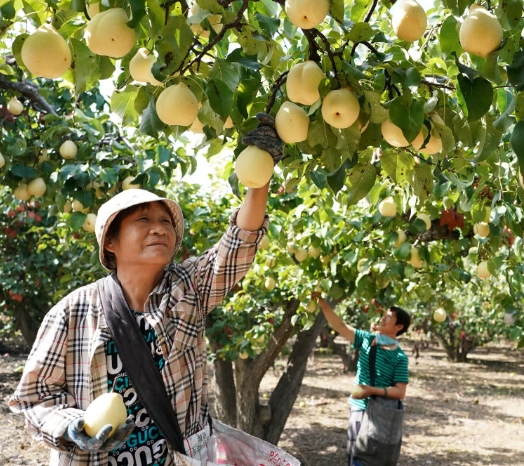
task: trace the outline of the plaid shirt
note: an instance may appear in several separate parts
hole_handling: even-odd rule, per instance
[[[11,411],[25,414],[27,431],[37,440],[42,440],[52,448],[50,466],[107,466],[108,453],[90,453],[79,449],[62,438],[70,422],[81,416],[92,400],[108,390],[106,346],[111,337],[100,304],[96,282],[73,291],[53,307],[43,320],[17,389],[9,401]],[[258,244],[266,232],[268,223],[267,217],[262,228],[255,232],[243,231],[235,225],[236,211],[231,218],[229,227],[219,242],[200,257],[191,258],[180,264],[171,264],[166,267],[163,278],[150,294],[144,311],[150,324],[157,333],[158,343],[166,363],[161,372],[167,393],[171,397],[182,433],[186,437],[202,429],[207,419],[208,407],[208,391],[207,386],[205,324],[207,313],[220,303],[228,292],[248,271],[254,259]],[[174,463],[170,454],[166,465]]]

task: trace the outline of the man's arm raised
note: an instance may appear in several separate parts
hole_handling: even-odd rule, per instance
[[[348,340],[353,344],[355,337],[355,328],[345,323],[334,311],[328,302],[323,298],[322,298],[318,292],[312,292],[312,299],[317,300],[320,307],[326,318],[328,322],[335,331]]]

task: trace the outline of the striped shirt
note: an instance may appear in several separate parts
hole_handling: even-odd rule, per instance
[[[392,350],[385,349],[378,345],[377,350],[375,366],[375,381],[374,386],[379,387],[388,387],[393,386],[397,383],[408,383],[408,359],[406,355],[399,346]],[[371,348],[371,344],[376,336],[372,333],[357,329],[355,332],[355,339],[352,347],[360,350],[357,367],[357,372],[355,380],[355,384],[371,385],[371,379],[369,363],[369,353]],[[355,399],[350,396],[349,401],[352,408],[361,409],[365,410],[369,399]]]
[[[13,412],[25,414],[27,431],[36,439],[43,441],[52,448],[50,466],[108,466],[108,454],[82,451],[62,438],[71,420],[81,417],[92,400],[108,391],[107,358],[106,347],[111,338],[102,310],[95,282],[72,292],[55,305],[44,318],[26,364],[19,385],[8,403]],[[182,433],[187,437],[201,430],[206,422],[208,411],[208,390],[207,386],[205,324],[207,313],[217,306],[236,283],[247,273],[253,262],[259,242],[267,231],[268,221],[267,216],[262,228],[254,232],[241,230],[235,223],[238,210],[232,214],[229,226],[219,242],[201,256],[189,259],[180,264],[170,263],[166,268],[162,279],[151,292],[145,306],[144,314],[157,336],[157,343],[166,362],[161,372],[167,392],[171,398]],[[165,466],[174,464],[171,453]]]

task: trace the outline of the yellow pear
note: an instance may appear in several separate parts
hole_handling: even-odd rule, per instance
[[[503,30],[496,16],[478,4],[472,4],[468,15],[464,20],[460,27],[459,34],[460,43],[464,51],[480,57],[486,57],[500,46],[503,36]]]
[[[261,249],[268,249],[270,244],[270,241],[268,236],[266,235],[260,240],[259,247]]]
[[[72,210],[72,204],[70,200],[66,200],[65,204],[64,202],[63,211],[65,213],[70,213]]]
[[[77,212],[87,213],[89,211],[89,207],[84,207],[82,203],[76,199],[72,201],[71,205],[72,211]]]
[[[95,227],[97,216],[96,214],[92,213],[88,213],[84,222],[82,226],[83,229],[88,232],[93,232],[95,231]]]
[[[399,4],[396,4],[392,14],[392,19],[391,21],[393,30],[399,39],[410,42],[414,42],[420,39],[423,35],[426,29],[427,23],[427,17],[425,11],[420,4],[413,0],[400,0]]]
[[[87,16],[91,19],[100,12],[100,2],[97,2],[93,3],[88,3],[86,4],[86,8]]]
[[[5,159],[3,155],[0,152],[0,169],[4,167],[5,163]]]
[[[310,301],[309,301],[306,307],[306,312],[311,313],[315,312],[316,311],[318,306],[316,302],[312,300]]]
[[[267,184],[273,174],[274,166],[274,161],[272,157],[268,152],[251,145],[247,147],[240,153],[235,161],[235,172],[239,181],[245,186],[251,188],[259,188]]]
[[[122,182],[122,190],[136,189],[140,189],[140,184],[133,184],[132,181],[137,177],[133,175],[128,175]]]
[[[21,57],[24,64],[27,68],[34,76],[48,78],[52,79],[61,77],[69,68],[72,60],[72,56],[69,47],[63,37],[58,33],[54,27],[49,24],[43,24],[24,41],[21,50]]]
[[[198,111],[198,100],[191,90],[182,82],[168,87],[161,92],[157,99],[156,106],[157,115],[163,123],[170,125],[191,126],[197,117]]]
[[[42,196],[46,191],[46,185],[43,179],[44,178],[39,177],[34,179],[27,185],[27,190],[30,195],[38,197]]]
[[[426,226],[426,230],[430,230],[432,225],[431,219],[428,214],[424,213],[419,213],[417,216],[417,218],[422,220],[424,221]]]
[[[196,134],[204,134],[204,125],[197,116],[197,117],[192,124],[189,129],[191,131]]]
[[[416,150],[418,151],[422,146],[425,140],[424,131],[421,129],[417,136],[411,143],[412,147]]]
[[[135,30],[127,26],[128,18],[126,11],[121,8],[112,8],[95,15],[88,23],[85,33],[85,38],[88,48],[94,53],[101,56],[106,56],[114,58],[120,58],[129,53],[135,44],[136,38]]]
[[[222,18],[221,15],[216,14],[212,14],[206,17],[213,30],[218,34],[222,30],[223,26],[221,22]],[[195,34],[205,38],[208,38],[210,34],[210,31],[203,28],[201,24],[197,23],[193,23],[189,25],[191,29]],[[195,2],[191,7],[189,11],[189,18],[198,14],[201,10],[200,6]]]
[[[306,140],[308,133],[310,120],[305,110],[294,103],[286,100],[280,107],[275,117],[275,127],[279,137],[286,143],[294,143]]]
[[[45,148],[43,148],[40,153],[38,157],[38,163],[40,164],[46,161],[48,161],[50,160],[49,151]]]
[[[136,81],[142,83],[149,83],[153,85],[158,86],[162,84],[153,75],[151,71],[152,66],[156,63],[156,58],[147,48],[140,48],[129,62],[129,71],[132,78]]]
[[[407,240],[407,236],[405,232],[404,231],[399,229],[398,231],[397,229],[397,238],[394,244],[394,247],[398,248],[399,247]]]
[[[355,385],[350,387],[350,394],[353,396],[360,396],[364,391],[364,389],[359,385]]]
[[[437,322],[440,323],[444,321],[446,318],[447,313],[446,312],[443,308],[438,308],[434,311],[433,315],[433,319]]]
[[[407,263],[411,264],[414,268],[419,268],[423,267],[424,263],[422,260],[419,255],[418,248],[412,246],[411,251],[411,256]]]
[[[485,222],[480,222],[475,224],[473,230],[475,232],[473,233],[485,238],[489,236],[490,232],[490,230],[489,223]]]
[[[357,270],[360,274],[365,268],[366,262],[369,260],[366,258],[362,258],[358,261],[357,266]]]
[[[307,259],[309,255],[307,250],[301,247],[298,247],[294,254],[295,259],[299,262],[302,262]]]
[[[419,134],[411,144],[415,150],[427,155],[432,155],[437,153],[442,150],[442,143],[441,139],[435,136],[431,135],[428,141],[424,147],[422,147],[425,139],[423,135],[422,130]]]
[[[382,122],[381,127],[383,137],[391,146],[398,147],[405,147],[409,145],[409,143],[402,132],[401,128],[392,123],[388,118]]]
[[[323,99],[321,110],[322,116],[325,122],[336,128],[343,129],[347,128],[357,121],[360,111],[360,106],[357,98],[352,90],[348,88],[342,88],[340,89],[330,91]]]
[[[20,183],[14,191],[14,196],[19,200],[23,201],[27,201],[31,196],[27,189],[27,184],[25,183]]]
[[[231,117],[232,116],[228,116],[225,121],[223,127],[225,129],[229,129],[234,127],[234,123]]]
[[[380,202],[378,207],[381,214],[386,217],[392,217],[396,216],[397,212],[397,206],[393,197],[389,196],[384,199]]]
[[[275,288],[276,284],[276,282],[274,278],[272,277],[267,277],[264,283],[265,288],[271,291]]]
[[[329,0],[286,0],[284,5],[285,11],[290,21],[296,26],[303,29],[310,29],[319,25],[326,17],[329,11]]]
[[[488,264],[487,261],[482,261],[478,264],[477,269],[477,275],[482,279],[488,278],[492,276],[492,275],[488,268]]]
[[[117,393],[105,393],[96,398],[88,407],[84,413],[85,431],[91,437],[95,437],[103,426],[110,424],[112,426],[110,437],[121,424],[125,423],[127,418],[127,409],[121,395]]]
[[[24,108],[23,104],[16,98],[18,97],[13,97],[8,101],[7,106],[7,110],[13,115],[17,116],[21,114]]]
[[[320,83],[325,77],[324,73],[317,63],[311,60],[308,60],[292,66],[287,75],[286,84],[287,94],[290,101],[306,105],[312,105],[321,97],[318,89]]]
[[[73,159],[77,156],[78,149],[76,145],[73,141],[69,140],[65,140],[61,145],[59,149],[59,152],[62,158],[67,159]]]

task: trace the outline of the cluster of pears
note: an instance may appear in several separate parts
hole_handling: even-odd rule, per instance
[[[286,84],[288,100],[282,103],[275,117],[276,130],[284,143],[297,143],[307,139],[310,122],[308,112],[300,105],[311,106],[319,100],[319,84],[325,77],[324,73],[315,61],[307,60],[293,66],[289,71]],[[100,11],[99,3],[88,3],[87,12],[90,19],[86,26],[84,38],[89,49],[97,55],[119,59],[130,53],[136,43],[136,31],[128,26],[129,17],[124,9],[117,7]],[[21,55],[24,64],[33,75],[48,78],[59,78],[69,70],[72,60],[71,51],[65,39],[49,24],[44,24],[26,38],[22,46]],[[482,7],[472,4],[468,17],[464,20],[460,30],[460,42],[466,52],[485,57],[498,48],[502,39],[502,30],[496,18]],[[156,109],[159,119],[167,125],[176,125],[191,128],[198,119],[199,100],[186,84],[180,82],[162,90],[156,101]],[[344,87],[327,92],[321,103],[321,114],[326,123],[337,129],[345,129],[357,122],[360,114],[360,104],[352,88]],[[416,0],[400,0],[393,10],[391,23],[394,33],[402,40],[413,42],[422,38],[427,26],[427,18],[424,10]],[[269,153],[249,146],[236,160],[235,170],[241,183],[249,187],[260,187],[267,183],[273,172],[273,161]],[[310,29],[322,24],[329,12],[330,4],[328,0],[286,0],[284,6],[287,17],[292,24],[303,29]],[[394,147],[405,147],[411,144],[415,149],[427,154],[434,154],[442,150],[442,143],[437,133],[428,134],[424,127],[412,143],[405,139],[402,130],[386,119],[382,124],[383,138]],[[161,86],[163,84],[152,74],[156,58],[147,48],[139,48],[129,62],[129,72],[132,78],[139,83]],[[220,15],[212,15],[207,18],[216,33],[222,28]],[[195,4],[191,11],[192,16],[198,14],[199,6]],[[193,31],[200,25],[191,24]]]

